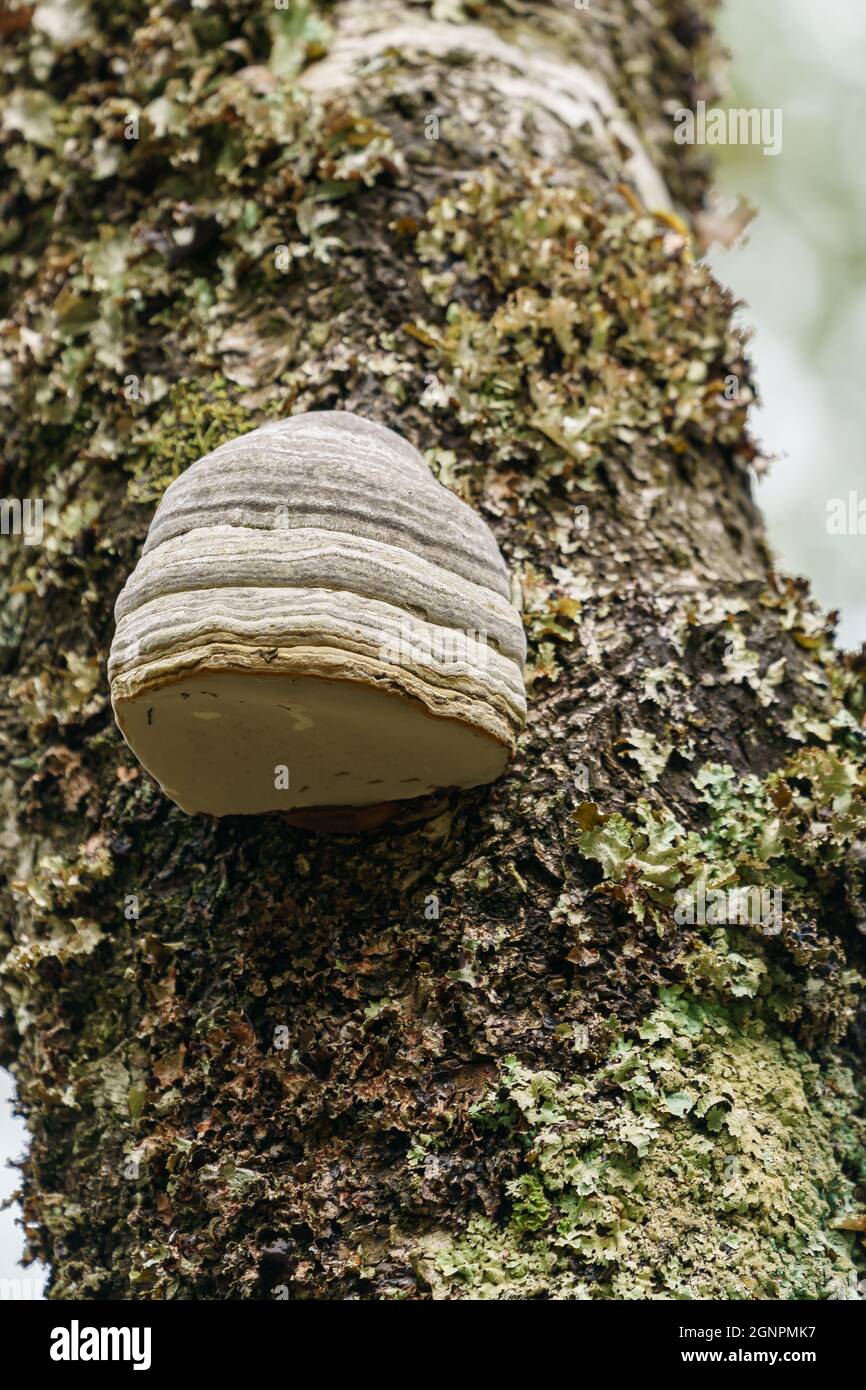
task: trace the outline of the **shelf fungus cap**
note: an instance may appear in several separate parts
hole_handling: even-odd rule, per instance
[[[509,574],[491,532],[472,509],[436,481],[419,452],[400,435],[352,412],[332,411],[298,415],[235,438],[194,463],[168,487],[152,521],[140,560],[119,596],[108,669],[116,723],[138,759],[182,810],[222,815],[317,807],[367,807],[422,795],[439,787],[473,787],[496,779],[506,767],[525,719],[525,640],[519,615],[509,600]]]

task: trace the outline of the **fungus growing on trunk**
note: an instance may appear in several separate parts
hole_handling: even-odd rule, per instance
[[[445,787],[470,787],[496,780],[512,754],[525,717],[523,628],[509,597],[509,575],[492,534],[477,513],[436,481],[418,451],[397,433],[350,412],[301,414],[240,436],[197,461],[169,486],[153,518],[139,562],[117,600],[115,632],[108,667],[113,708],[121,732],[138,759],[183,810],[221,815],[312,808],[362,808],[414,797]]]

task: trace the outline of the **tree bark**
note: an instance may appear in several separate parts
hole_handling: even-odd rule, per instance
[[[28,1255],[50,1263],[52,1298],[818,1298],[851,1296],[863,1266],[864,689],[862,660],[840,655],[804,584],[777,577],[752,496],[751,373],[731,300],[694,256],[710,176],[705,149],[673,143],[673,111],[714,95],[713,5],[684,0],[611,0],[608,4],[339,2],[316,11],[225,1],[206,6],[97,2],[50,23],[41,6],[6,9],[3,338],[4,494],[45,500],[43,544],[4,535],[1,1060],[11,1068],[32,1141],[21,1175]],[[104,672],[114,604],[165,484],[209,448],[276,415],[348,408],[398,429],[490,524],[516,576],[530,644],[528,725],[515,763],[494,787],[407,803],[393,822],[363,836],[316,836],[273,817],[184,817],[135,763],[113,724]],[[729,888],[764,888],[779,910],[741,921]],[[702,888],[726,906],[691,924],[679,908]]]

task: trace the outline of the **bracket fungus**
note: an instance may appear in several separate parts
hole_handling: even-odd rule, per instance
[[[519,615],[509,599],[509,574],[491,531],[471,508],[436,481],[418,450],[391,429],[345,410],[300,414],[240,436],[200,459],[169,485],[152,520],[140,560],[118,598],[109,666],[112,704],[121,733],[139,760],[184,812],[222,815],[318,808],[376,807],[446,787],[466,788],[494,781],[506,767],[525,719],[525,639]]]

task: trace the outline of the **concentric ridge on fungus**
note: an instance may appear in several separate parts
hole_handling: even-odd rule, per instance
[[[140,561],[119,596],[108,670],[116,721],[133,752],[183,810],[221,815],[326,806],[364,806],[416,796],[443,786],[469,787],[494,780],[506,766],[525,718],[523,628],[509,597],[509,574],[491,532],[474,511],[435,480],[419,452],[397,433],[347,411],[302,414],[239,436],[196,462],[168,487],[150,526]]]

